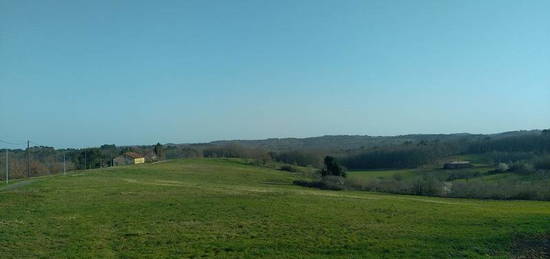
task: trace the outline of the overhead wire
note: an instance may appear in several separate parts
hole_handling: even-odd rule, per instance
[[[24,143],[16,143],[8,141],[7,141],[0,139],[0,142],[5,144],[12,145],[23,146],[26,144]]]

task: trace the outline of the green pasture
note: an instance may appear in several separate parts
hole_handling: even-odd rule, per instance
[[[7,189],[3,185],[0,190],[0,258],[179,258],[220,257],[257,258],[429,258],[543,256],[547,254],[550,229],[550,203],[534,201],[490,201],[436,198],[349,191],[326,191],[292,185],[292,181],[303,177],[297,174],[249,165],[240,160],[198,159],[194,160],[175,160],[162,163],[83,171],[37,179],[30,183]],[[374,173],[352,172],[350,177],[377,177],[393,173],[412,174],[416,172],[399,170]]]

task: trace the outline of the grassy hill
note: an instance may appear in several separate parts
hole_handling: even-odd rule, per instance
[[[251,166],[240,160],[199,159],[195,160],[176,160],[162,163],[75,172],[66,176],[56,176],[37,179],[25,185],[0,186],[0,258],[25,257],[147,257],[151,258],[166,257],[356,257],[417,258],[474,257],[543,256],[549,254],[550,224],[550,203],[533,201],[490,201],[435,198],[346,191],[324,191],[290,185],[294,180],[302,177],[298,174]]]

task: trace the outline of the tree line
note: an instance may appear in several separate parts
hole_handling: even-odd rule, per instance
[[[406,137],[387,137],[388,141],[374,137],[379,146],[363,146],[351,149],[333,148],[303,148],[303,143],[296,147],[290,146],[285,150],[272,150],[256,146],[250,146],[242,145],[237,142],[228,142],[217,144],[163,144],[136,146],[125,146],[121,147],[107,144],[99,147],[79,149],[55,149],[51,147],[37,146],[26,150],[18,149],[10,150],[10,169],[12,177],[25,177],[28,171],[31,176],[62,172],[64,164],[67,170],[89,169],[112,166],[114,158],[126,152],[136,152],[144,155],[147,161],[182,158],[213,158],[228,157],[253,159],[263,163],[272,161],[301,166],[323,167],[323,159],[327,156],[337,157],[343,166],[351,170],[365,169],[400,168],[414,168],[444,160],[453,155],[470,154],[480,154],[495,163],[501,162],[510,164],[527,161],[534,165],[538,157],[550,152],[550,130],[544,130],[537,134],[517,134],[509,136],[459,135],[434,135]],[[0,170],[5,170],[5,160],[0,158]],[[27,167],[27,151],[31,159]],[[332,142],[331,147],[339,147]]]

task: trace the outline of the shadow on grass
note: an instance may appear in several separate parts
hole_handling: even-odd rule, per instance
[[[550,258],[550,232],[548,233],[538,234],[534,235],[522,234],[516,236],[512,244],[511,250],[511,254],[512,258]]]

